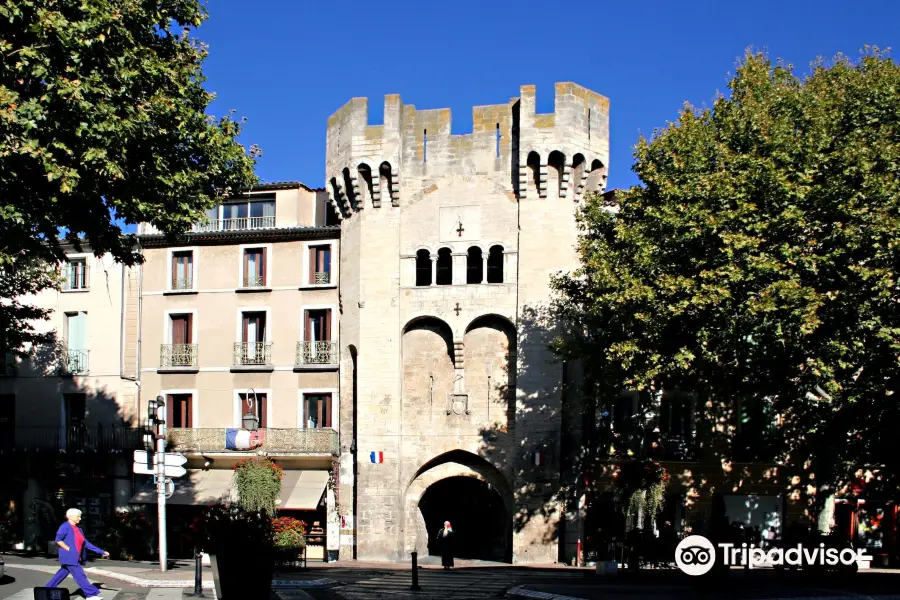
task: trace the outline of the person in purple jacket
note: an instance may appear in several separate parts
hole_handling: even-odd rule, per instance
[[[87,550],[108,558],[109,553],[93,545],[86,539],[82,530],[78,525],[82,516],[82,512],[74,507],[66,511],[67,521],[59,527],[55,540],[60,549],[59,554],[60,568],[57,572],[45,586],[49,588],[56,587],[70,574],[86,596],[85,600],[102,600],[99,588],[90,583],[85,574],[82,567],[87,558]]]

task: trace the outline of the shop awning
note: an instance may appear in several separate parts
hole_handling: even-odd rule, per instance
[[[324,470],[286,470],[283,476],[279,509],[308,510],[316,510],[324,493],[329,477],[329,472]]]
[[[183,505],[204,505],[217,504],[232,497],[232,483],[233,471],[229,469],[213,469],[209,470],[195,469],[189,469],[185,476],[175,479],[175,489],[173,495],[166,500],[166,504]],[[131,503],[142,504],[157,503],[156,489],[151,483],[145,488],[136,493],[131,499]]]

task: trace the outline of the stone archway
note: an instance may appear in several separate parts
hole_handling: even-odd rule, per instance
[[[431,542],[444,520],[451,520],[461,545],[459,557],[512,562],[512,532],[513,494],[506,477],[495,467],[479,456],[462,450],[453,450],[433,459],[420,468],[407,488],[405,495],[405,552],[416,550],[421,555],[429,554]]]

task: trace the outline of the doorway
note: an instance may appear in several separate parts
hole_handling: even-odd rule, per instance
[[[500,494],[486,482],[469,476],[454,476],[440,480],[428,487],[418,503],[427,530],[429,555],[437,555],[439,551],[436,544],[437,533],[442,529],[444,521],[450,521],[455,534],[455,558],[511,562],[511,518],[507,512]]]

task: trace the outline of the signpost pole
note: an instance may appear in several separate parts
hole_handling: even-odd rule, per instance
[[[165,461],[166,425],[165,421],[166,411],[162,396],[158,396],[157,401],[157,413],[156,458],[156,474],[159,531],[158,533],[160,572],[167,572],[166,509],[166,484]]]

